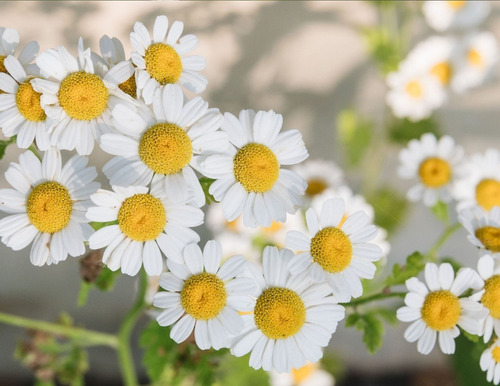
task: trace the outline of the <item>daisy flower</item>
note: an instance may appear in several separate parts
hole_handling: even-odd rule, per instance
[[[455,194],[458,203],[457,210],[459,212],[464,209],[478,206],[485,211],[489,211],[495,206],[500,206],[500,151],[493,149],[489,149],[484,153],[478,153],[474,154],[467,159],[459,169],[460,179],[457,180]]]
[[[460,212],[458,217],[463,226],[470,233],[467,237],[470,242],[479,249],[481,254],[490,254],[494,257],[500,258],[500,207],[494,206],[488,213],[476,207],[470,209],[466,209]]]
[[[5,73],[9,73],[4,64],[5,58],[10,55],[14,55],[15,52],[19,44],[20,38],[19,34],[17,30],[0,27],[0,72]],[[32,45],[36,42],[32,42],[27,45]],[[20,57],[24,57],[22,54]],[[33,59],[31,57],[30,61]]]
[[[497,386],[500,382],[500,339],[496,339],[494,343],[485,350],[482,354],[480,358],[480,366],[482,370],[487,372],[486,378],[488,382],[492,382]]]
[[[164,188],[177,196],[184,195],[187,200],[200,207],[205,204],[205,195],[193,168],[198,154],[218,151],[227,145],[226,135],[218,130],[221,125],[223,117],[216,108],[208,108],[208,103],[198,96],[185,104],[181,88],[177,85],[168,85],[157,91],[153,105],[153,110],[144,105],[139,105],[137,109],[122,105],[115,106],[112,113],[113,121],[118,132],[102,135],[100,144],[102,149],[110,154],[117,155],[104,166],[103,171],[110,180],[111,185],[127,186],[132,185],[146,185],[151,182],[164,184]]]
[[[51,144],[61,149],[71,150],[75,149],[81,155],[86,155],[92,152],[94,145],[94,139],[98,139],[102,134],[111,130],[111,111],[118,101],[125,103],[134,101],[119,89],[118,85],[129,78],[133,72],[133,66],[125,60],[108,71],[106,67],[97,65],[92,59],[90,49],[84,50],[81,37],[78,46],[78,58],[73,57],[62,45],[57,49],[49,49],[38,56],[35,61],[44,76],[51,77],[47,79],[32,78],[31,83],[35,91],[42,94],[40,100],[42,107],[49,118],[57,122],[51,134]]]
[[[417,350],[424,355],[429,354],[434,347],[437,337],[441,351],[445,354],[453,354],[455,350],[455,339],[460,333],[459,327],[471,334],[477,335],[481,333],[481,327],[482,319],[487,315],[487,310],[476,301],[469,298],[459,298],[464,292],[471,288],[476,290],[482,288],[483,282],[477,273],[469,268],[461,268],[455,276],[452,266],[448,262],[438,265],[428,262],[425,267],[425,275],[426,285],[414,277],[407,280],[406,285],[409,291],[405,298],[405,306],[397,309],[397,317],[400,321],[413,323],[406,329],[404,335],[405,339],[410,342],[418,341]]]
[[[479,274],[484,281],[484,286],[482,290],[474,294],[471,299],[478,301],[487,309],[488,313],[482,326],[482,334],[485,343],[489,342],[494,330],[496,336],[500,336],[500,304],[499,300],[500,290],[500,266],[498,260],[493,259],[492,255],[484,255],[479,260],[477,265]]]
[[[179,21],[174,21],[168,30],[169,25],[168,18],[163,15],[157,17],[154,24],[152,41],[148,31],[143,23],[135,22],[134,31],[130,35],[130,40],[135,50],[131,55],[131,59],[137,70],[136,78],[138,91],[148,105],[152,103],[155,91],[164,87],[165,85],[179,83],[189,90],[198,94],[205,90],[207,83],[206,78],[198,72],[206,67],[205,59],[200,56],[186,55],[197,47],[198,39],[193,35],[186,35],[181,37],[183,30],[183,23]]]
[[[445,31],[449,29],[466,29],[474,27],[480,24],[486,17],[490,10],[490,6],[488,2],[480,1],[426,1],[423,6],[423,13],[428,24],[437,31]]]
[[[376,236],[377,230],[375,226],[370,224],[370,220],[367,214],[360,211],[350,216],[341,224],[345,214],[344,199],[338,198],[325,200],[319,212],[311,208],[306,213],[306,220],[310,236],[297,231],[289,231],[286,238],[287,246],[300,252],[289,261],[288,268],[292,274],[298,274],[305,270],[308,272],[314,282],[320,282],[326,279],[338,301],[347,302],[353,297],[360,297],[363,291],[361,279],[373,279],[377,267],[373,263],[381,258],[381,248],[369,242]]]
[[[274,221],[286,221],[286,213],[294,214],[301,201],[301,197],[306,190],[307,184],[299,175],[292,171],[281,169],[280,165],[294,165],[309,157],[299,130],[290,130],[279,134],[282,124],[282,116],[271,111],[260,111],[256,113],[252,110],[244,110],[240,112],[239,119],[229,113],[225,113],[222,129],[228,136],[228,146],[217,154],[201,158],[199,164],[200,171],[205,175],[216,180],[210,187],[209,191],[222,205],[224,215],[228,221],[232,221],[242,214],[244,225],[248,227],[262,226],[267,227]]]
[[[457,167],[463,158],[464,152],[463,148],[455,144],[454,139],[448,136],[443,136],[438,140],[433,134],[427,133],[422,136],[420,140],[414,139],[409,142],[407,148],[401,150],[399,157],[401,163],[398,169],[398,173],[401,178],[408,179],[417,179],[418,183],[407,191],[407,198],[411,201],[416,201],[423,200],[424,205],[429,206],[434,206],[439,200],[446,203],[451,201],[453,197],[452,193],[457,171]]]
[[[255,286],[251,278],[241,277],[247,263],[242,255],[230,257],[221,267],[222,252],[220,243],[210,239],[205,246],[202,252],[198,244],[188,244],[183,251],[183,264],[177,264],[171,261],[166,261],[170,272],[163,273],[160,278],[160,285],[165,291],[157,293],[152,301],[154,306],[165,309],[155,318],[161,326],[173,325],[169,336],[178,343],[185,341],[194,330],[194,336],[196,343],[200,349],[208,349],[212,347],[217,350],[229,346],[230,338],[240,333],[244,326],[242,317],[237,313],[246,309],[255,290]]]
[[[460,49],[461,54],[458,69],[459,69],[452,81],[452,88],[457,92],[462,92],[482,84],[487,78],[491,76],[495,67],[498,62],[499,56],[498,43],[494,35],[488,32],[481,32],[468,35],[463,39]]]
[[[327,283],[312,284],[307,275],[292,275],[286,268],[293,254],[290,250],[273,247],[266,247],[263,252],[263,276],[255,266],[249,265],[248,271],[255,281],[258,291],[252,314],[243,315],[245,327],[242,333],[231,342],[231,353],[239,357],[251,352],[249,365],[255,369],[263,368],[265,371],[290,372],[292,368],[300,368],[309,362],[317,362],[323,355],[321,348],[326,346],[336,329],[338,321],[344,318],[345,311],[331,295],[331,291]]]
[[[294,167],[293,170],[307,181],[307,188],[305,192],[306,199],[311,199],[329,189],[335,189],[342,185],[344,181],[343,171],[335,162],[326,160],[307,160],[307,161]]]
[[[320,368],[318,363],[307,362],[306,365],[298,369],[292,369],[292,371],[288,373],[278,373],[274,371],[270,373],[270,382],[271,386],[334,386],[335,380],[331,374]]]
[[[89,248],[96,249],[106,247],[101,261],[114,271],[121,267],[123,273],[133,276],[137,274],[143,263],[147,275],[160,275],[163,269],[163,261],[160,250],[164,253],[167,258],[178,262],[182,261],[182,250],[188,243],[200,241],[197,233],[189,228],[203,224],[203,212],[199,209],[186,204],[177,197],[165,195],[161,186],[153,184],[151,189],[141,186],[132,186],[128,187],[112,186],[113,192],[101,189],[90,197],[96,206],[88,209],[87,218],[92,221],[101,222],[117,222],[116,224],[105,226],[94,233],[89,239]]]
[[[82,255],[85,251],[84,243],[93,231],[85,217],[85,213],[90,203],[89,196],[99,188],[99,184],[93,181],[97,174],[95,167],[86,167],[89,159],[74,155],[63,167],[59,150],[52,148],[45,152],[41,162],[32,152],[28,151],[19,156],[19,163],[11,163],[4,177],[14,189],[0,189],[0,209],[13,215],[0,219],[0,231],[1,241],[14,250],[21,250],[33,241],[30,256],[31,263],[36,266],[55,264],[66,259],[68,254],[75,257]]]
[[[44,152],[50,148],[50,140],[48,132],[52,124],[46,115],[40,103],[41,94],[35,91],[30,82],[34,77],[40,77],[38,67],[31,63],[38,51],[38,44],[33,41],[28,44],[23,50],[18,58],[10,55],[3,60],[3,65],[6,69],[9,75],[0,72],[0,89],[4,92],[0,94],[0,125],[5,136],[10,137],[17,135],[17,146],[26,150],[32,144],[35,137],[37,147]]]

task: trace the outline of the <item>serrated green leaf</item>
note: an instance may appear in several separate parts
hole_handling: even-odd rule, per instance
[[[432,213],[435,215],[438,220],[442,221],[447,224],[449,221],[449,205],[441,201],[438,201],[431,209]]]
[[[120,274],[119,273],[118,271],[112,271],[108,268],[107,267],[103,267],[101,271],[97,277],[95,283],[96,287],[102,291],[111,291],[114,287],[116,281],[116,277]]]
[[[441,134],[438,124],[432,117],[417,121],[412,121],[408,119],[395,119],[389,126],[389,137],[391,141],[406,146],[408,142],[413,139],[419,139],[424,133],[431,133],[435,135],[439,138]]]
[[[373,123],[370,121],[360,117],[354,109],[347,109],[340,112],[337,118],[337,133],[345,151],[346,160],[347,166],[355,166],[359,165],[371,141],[373,127]]]
[[[384,333],[384,327],[382,322],[373,314],[368,314],[364,316],[365,323],[364,327],[363,340],[368,350],[371,354],[375,353],[382,345],[382,337]]]
[[[373,310],[373,312],[380,316],[391,325],[395,325],[399,322],[398,321],[395,310],[384,308],[379,308],[381,309],[377,309]]]
[[[361,317],[362,316],[358,313],[356,313],[348,315],[345,321],[346,328],[347,327],[353,327],[357,324]]]
[[[389,187],[384,187],[367,196],[367,201],[373,206],[375,213],[375,224],[385,229],[389,235],[401,226],[407,213],[408,203],[405,197],[401,195],[401,193]]]
[[[0,161],[5,155],[5,153],[8,146],[16,141],[16,136],[14,136],[6,140],[0,140]]]
[[[402,267],[398,264],[394,264],[392,274],[392,275],[386,278],[385,285],[390,286],[404,284],[408,278],[417,276],[423,270],[425,266],[425,259],[423,255],[419,252],[415,252],[408,256],[406,262],[405,266]]]

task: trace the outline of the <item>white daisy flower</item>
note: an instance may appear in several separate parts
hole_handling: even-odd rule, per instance
[[[217,350],[229,346],[230,338],[240,333],[244,327],[243,320],[238,312],[247,309],[255,289],[253,281],[249,278],[241,276],[247,263],[242,255],[229,258],[221,267],[222,252],[220,243],[211,239],[205,246],[203,252],[197,244],[188,244],[183,251],[183,261],[180,265],[167,260],[169,272],[163,273],[160,278],[160,286],[167,291],[157,293],[154,297],[152,305],[166,309],[155,318],[161,326],[173,325],[169,336],[178,343],[185,341],[194,330],[194,336],[196,343],[200,349],[208,349],[212,347]]]
[[[496,258],[500,258],[500,207],[495,206],[488,212],[486,212],[477,207],[466,209],[460,212],[458,218],[464,227],[469,233],[467,237],[470,242],[479,249],[481,255],[490,254]]]
[[[210,187],[209,191],[222,205],[224,215],[228,221],[232,221],[242,214],[244,225],[248,227],[262,226],[267,227],[274,221],[286,221],[286,213],[294,214],[301,202],[301,198],[307,186],[306,182],[297,174],[289,170],[281,169],[280,166],[297,164],[307,158],[308,154],[299,130],[290,130],[279,134],[282,124],[282,116],[271,111],[260,111],[256,113],[252,110],[244,110],[240,112],[239,119],[229,113],[225,113],[222,129],[228,136],[228,146],[217,154],[200,159],[199,168],[203,174],[216,180]]]
[[[99,188],[99,184],[93,181],[97,175],[95,167],[86,167],[89,159],[74,155],[63,167],[59,150],[52,148],[45,152],[41,162],[32,152],[28,151],[19,156],[19,163],[11,163],[4,177],[14,189],[0,189],[0,209],[13,215],[0,219],[0,231],[1,241],[14,250],[21,250],[33,241],[30,257],[31,263],[36,266],[55,264],[66,259],[68,254],[75,257],[82,255],[85,251],[84,243],[93,231],[84,215],[90,203],[89,196]]]
[[[497,385],[500,383],[500,339],[496,339],[494,343],[485,350],[482,354],[480,358],[480,366],[483,371],[487,372],[486,378],[488,382],[491,382]]]
[[[10,55],[14,55],[15,52],[19,44],[20,36],[17,30],[8,28],[0,27],[0,72],[7,73],[9,71],[5,68],[4,63],[5,58]],[[27,45],[31,45],[35,42],[32,42]],[[20,57],[24,57],[22,54]],[[31,57],[30,61],[33,59]]]
[[[115,37],[111,38],[106,35],[101,37],[99,42],[102,58],[106,64],[109,69],[110,69],[124,61],[126,61],[124,49],[122,44],[120,40]],[[135,71],[127,80],[117,85],[124,92],[129,95],[133,98],[137,98],[137,88],[135,76]]]
[[[83,155],[92,153],[94,145],[94,139],[98,139],[102,134],[111,131],[111,111],[117,102],[134,102],[131,98],[119,89],[118,85],[129,78],[133,72],[133,67],[129,62],[125,61],[106,72],[106,66],[94,64],[90,49],[84,50],[81,37],[78,46],[78,58],[73,57],[62,45],[57,49],[49,49],[38,56],[35,61],[44,76],[52,77],[48,79],[36,78],[30,81],[36,92],[42,93],[40,102],[48,117],[58,122],[51,134],[51,144],[61,149],[72,150],[76,148],[77,153]]]
[[[461,177],[456,184],[455,195],[458,202],[457,207],[458,212],[464,209],[478,206],[485,211],[489,211],[495,206],[500,206],[500,151],[493,149],[489,149],[484,153],[477,153],[467,158],[460,168],[459,172]]]
[[[486,17],[490,10],[490,5],[484,1],[426,1],[423,7],[423,13],[428,24],[437,31],[445,31],[449,29],[466,29],[474,27],[480,24]]]
[[[208,108],[208,103],[197,97],[184,104],[184,98],[181,88],[177,85],[166,85],[163,89],[157,91],[153,105],[153,112],[145,104],[134,109],[124,105],[118,105],[113,110],[113,122],[119,132],[102,135],[100,145],[103,150],[116,156],[104,166],[103,171],[110,180],[111,185],[127,186],[132,185],[148,185],[151,181],[163,184],[165,189],[177,196],[185,195],[186,199],[200,207],[205,204],[205,195],[193,168],[198,154],[218,151],[228,145],[226,135],[218,130],[221,125],[223,117],[216,108]]]
[[[433,111],[442,106],[446,98],[445,92],[439,80],[431,74],[423,72],[421,69],[414,69],[407,66],[401,66],[397,72],[392,72],[387,77],[387,83],[389,90],[386,96],[386,102],[391,108],[394,115],[399,118],[407,118],[413,121],[421,120],[429,117]]]
[[[307,362],[306,365],[298,369],[292,369],[292,371],[288,373],[278,373],[274,371],[270,373],[270,382],[271,386],[335,386],[335,380],[331,374],[320,368],[318,363]]]
[[[101,261],[114,271],[121,267],[123,273],[133,276],[137,274],[143,263],[147,275],[159,275],[163,269],[163,261],[160,250],[164,253],[167,258],[178,262],[182,262],[182,249],[189,243],[199,241],[199,235],[190,228],[203,224],[203,212],[199,209],[186,204],[175,197],[165,195],[161,186],[153,184],[151,189],[141,186],[132,186],[128,187],[112,186],[113,192],[101,189],[90,197],[96,206],[88,209],[87,218],[92,221],[101,222],[117,222],[116,224],[105,226],[94,233],[89,239],[89,248],[96,249],[106,247]]]
[[[311,199],[318,195],[322,194],[326,189],[335,189],[344,184],[344,177],[342,169],[333,161],[316,159],[314,160],[309,159],[305,162],[294,167],[293,170],[294,171],[307,181],[307,188],[305,192],[305,196],[307,199]]]
[[[344,319],[345,311],[331,295],[331,290],[326,283],[312,284],[307,275],[293,275],[288,271],[287,266],[294,253],[286,249],[279,250],[275,247],[266,247],[263,252],[263,276],[255,266],[249,265],[249,271],[259,289],[252,314],[243,315],[245,330],[231,342],[231,353],[239,357],[251,352],[249,365],[255,369],[263,368],[265,371],[290,372],[292,368],[300,368],[309,362],[317,362],[323,355],[321,348],[326,346],[336,329],[338,321]]]
[[[206,67],[205,59],[200,56],[186,55],[197,47],[198,39],[193,35],[186,35],[181,37],[183,30],[183,23],[179,21],[174,21],[168,30],[169,25],[167,17],[163,15],[157,17],[154,24],[152,41],[148,31],[142,23],[136,22],[134,26],[134,31],[130,35],[130,40],[135,50],[131,55],[132,62],[137,67],[137,90],[147,104],[153,103],[154,92],[168,84],[179,83],[189,90],[198,94],[205,90],[207,83],[206,78],[198,72]]]
[[[494,330],[496,336],[500,336],[500,304],[499,300],[500,290],[500,266],[499,261],[495,259],[490,255],[484,255],[479,260],[477,265],[479,274],[484,281],[484,286],[482,290],[474,294],[471,299],[478,301],[487,309],[488,313],[484,320],[481,332],[485,343],[489,342]]]
[[[408,147],[401,150],[399,154],[399,158],[401,163],[398,169],[398,173],[401,178],[408,179],[418,179],[418,183],[407,191],[407,198],[411,201],[416,201],[423,200],[424,205],[429,206],[434,206],[439,200],[446,203],[451,201],[453,197],[453,189],[457,173],[457,168],[463,158],[464,152],[463,148],[455,144],[454,139],[448,136],[443,136],[438,140],[433,134],[427,133],[422,136],[420,140],[414,139],[408,142]]]
[[[462,41],[460,49],[461,54],[460,58],[460,62],[458,66],[459,71],[457,72],[452,81],[452,88],[457,92],[463,92],[471,88],[481,85],[488,78],[493,75],[493,71],[498,63],[499,55],[498,43],[494,35],[488,32],[481,32],[468,35]]]
[[[407,280],[406,285],[409,291],[405,298],[405,306],[397,309],[397,317],[400,321],[413,323],[406,329],[404,335],[405,339],[410,342],[418,341],[417,350],[424,355],[429,354],[434,347],[437,337],[441,351],[445,354],[453,354],[455,350],[455,339],[460,333],[459,327],[471,334],[477,335],[481,333],[482,319],[487,315],[487,310],[478,302],[469,298],[459,298],[463,293],[471,288],[476,290],[482,288],[483,282],[477,273],[469,268],[461,268],[455,276],[452,266],[448,263],[444,263],[439,266],[433,263],[427,263],[425,267],[425,275],[426,285],[414,277]]]
[[[367,214],[360,211],[350,216],[340,225],[343,220],[345,213],[344,199],[338,198],[325,200],[319,212],[311,208],[305,213],[310,236],[296,231],[289,231],[286,238],[286,245],[299,253],[290,260],[288,268],[293,275],[306,270],[314,282],[320,282],[326,279],[338,301],[347,302],[353,297],[360,297],[363,291],[361,279],[373,279],[377,267],[373,263],[381,258],[381,248],[369,242],[376,236],[377,230],[375,226],[370,224],[370,220]]]

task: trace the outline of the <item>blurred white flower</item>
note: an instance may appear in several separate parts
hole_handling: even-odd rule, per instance
[[[486,17],[489,13],[490,9],[490,5],[485,1],[426,1],[423,7],[423,13],[428,24],[437,31],[445,31],[449,29],[466,29],[474,27],[480,24]]]

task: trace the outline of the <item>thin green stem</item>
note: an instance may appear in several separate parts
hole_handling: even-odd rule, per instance
[[[136,301],[125,317],[118,333],[118,357],[124,384],[128,386],[133,386],[137,385],[137,378],[132,353],[130,346],[130,340],[131,334],[136,323],[143,311],[145,306],[145,297],[147,286],[147,276],[144,270],[141,270],[140,274],[138,291]]]
[[[449,237],[459,229],[461,228],[461,224],[460,223],[457,223],[450,225],[446,228],[445,229],[442,234],[434,244],[429,250],[426,255],[427,260],[435,261],[437,258],[437,254],[442,246],[447,241]]]
[[[28,149],[29,150],[40,160],[42,160],[42,158],[38,151],[36,147],[32,144]]]
[[[375,301],[389,298],[398,297],[403,298],[408,293],[404,292],[392,292],[388,293],[382,292],[380,293],[374,294],[369,296],[363,297],[356,299],[352,300],[347,304],[345,306],[353,307]]]
[[[48,322],[12,315],[6,313],[0,312],[0,322],[19,327],[33,329],[50,333],[57,335],[61,335],[71,339],[83,346],[93,346],[102,345],[114,348],[118,348],[118,340],[116,336],[109,334],[94,331],[72,326],[65,326],[60,324]]]

